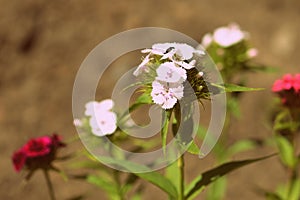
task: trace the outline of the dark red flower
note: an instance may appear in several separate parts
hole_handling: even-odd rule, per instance
[[[48,136],[43,136],[45,137],[35,138],[30,140],[24,145],[22,149],[26,152],[26,155],[30,158],[46,155],[50,153],[51,151],[52,139]]]
[[[40,168],[44,169],[48,169],[52,167],[51,165],[52,161],[56,159],[56,152],[58,148],[66,146],[64,145],[66,144],[62,143],[61,138],[56,134],[51,135],[53,136],[46,136],[30,139],[21,149],[14,153],[12,158],[14,167],[17,172],[18,172],[25,166],[30,170],[34,170]]]
[[[14,153],[12,158],[15,171],[19,172],[22,169],[25,164],[26,158],[26,154],[22,149]]]

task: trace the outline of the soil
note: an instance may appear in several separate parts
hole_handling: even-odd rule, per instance
[[[35,200],[48,198],[46,184],[41,173],[37,173],[29,182],[24,182],[24,173],[18,174],[14,172],[11,161],[11,156],[15,150],[22,146],[29,138],[57,132],[67,140],[78,135],[72,124],[72,91],[76,73],[87,54],[99,43],[111,36],[120,32],[134,28],[143,27],[162,27],[172,29],[183,33],[199,41],[204,34],[231,22],[236,22],[251,34],[251,40],[254,46],[258,48],[259,54],[257,61],[278,68],[278,72],[271,74],[249,74],[249,85],[253,87],[266,87],[264,91],[246,94],[242,96],[242,118],[234,121],[229,136],[229,144],[239,139],[248,138],[268,139],[271,135],[268,123],[268,115],[274,97],[269,90],[274,80],[287,72],[294,73],[299,72],[300,67],[299,62],[300,43],[299,39],[300,25],[300,2],[295,0],[260,0],[252,1],[230,0],[223,1],[217,0],[205,1],[201,0],[129,1],[105,0],[41,1],[29,0],[25,1],[9,0],[0,0],[0,132],[0,152],[3,157],[0,161],[0,198],[4,200]],[[226,200],[242,200],[264,199],[260,192],[260,188],[274,190],[278,183],[285,180],[284,168],[278,163],[278,158],[274,157],[266,161],[248,166],[230,174]],[[66,199],[86,193],[86,199],[90,200],[99,199],[106,199],[100,189],[79,181],[64,181],[59,175],[53,174],[52,178],[55,184],[57,199]],[[125,60],[126,65],[122,66],[120,62],[116,62],[112,66],[118,66],[107,72],[110,77],[98,91],[97,98],[101,99],[109,97],[115,81],[125,71],[138,64],[139,58],[132,58]],[[187,156],[187,181],[201,172],[214,166],[212,155],[202,160],[192,156]],[[255,150],[236,156],[232,159],[240,159],[261,156],[274,152],[271,147],[262,147]],[[167,199],[155,186],[146,185],[144,199]],[[64,153],[85,147],[79,142],[74,142]],[[205,199],[202,195],[197,199]]]

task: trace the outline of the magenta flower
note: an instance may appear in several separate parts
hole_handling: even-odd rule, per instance
[[[58,148],[66,146],[65,145],[65,144],[61,142],[61,140],[59,136],[55,134],[51,135],[53,136],[45,136],[31,139],[20,149],[13,154],[12,159],[15,171],[18,172],[25,166],[30,170],[32,171],[39,168],[46,169],[52,168],[51,164],[54,159],[55,161],[56,157],[56,152]]]
[[[300,105],[300,74],[297,74],[294,76],[290,74],[287,74],[282,77],[282,78],[275,81],[272,88],[272,91],[276,93],[281,97],[282,101],[283,104],[290,107],[299,107]]]
[[[285,90],[295,90],[293,91],[298,92],[300,88],[300,74],[296,74],[294,77],[290,74],[285,74],[282,79],[279,79],[274,82],[272,89],[273,92],[279,92]]]

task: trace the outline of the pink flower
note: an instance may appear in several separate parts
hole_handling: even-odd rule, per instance
[[[300,90],[300,74],[296,74],[294,77],[294,80],[293,87],[296,92],[299,92]]]
[[[30,170],[34,170],[40,168],[49,168],[51,167],[51,163],[56,157],[56,152],[58,148],[66,146],[61,141],[60,137],[56,134],[51,135],[53,136],[45,136],[31,139],[20,149],[13,154],[12,159],[15,170],[18,172],[25,166]]]
[[[300,107],[300,74],[295,74],[297,75],[293,76],[291,74],[287,74],[282,77],[282,78],[275,81],[272,88],[272,91],[278,94],[281,98],[283,105],[290,107]]]
[[[288,90],[292,89],[292,88],[294,84],[294,79],[292,75],[291,74],[288,74],[284,75],[282,79],[276,80],[273,85],[272,90],[274,92],[279,92],[283,90]]]

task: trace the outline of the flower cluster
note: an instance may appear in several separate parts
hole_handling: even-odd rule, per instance
[[[205,34],[202,40],[200,47],[204,47],[217,65],[222,73],[223,77],[226,81],[231,81],[232,76],[241,71],[245,71],[250,70],[253,66],[247,63],[248,61],[257,56],[258,52],[256,48],[251,47],[248,43],[249,37],[250,39],[248,32],[242,31],[238,25],[234,23],[232,23],[227,26],[217,28],[213,33],[209,33]]]
[[[243,40],[248,38],[248,33],[244,31],[242,31],[238,25],[234,23],[232,23],[227,26],[228,27],[220,27],[216,29],[213,33],[214,34],[208,33],[203,37],[201,45],[202,44],[204,48],[208,47],[212,42],[214,42],[225,48],[231,46],[240,42]]]
[[[117,116],[112,110],[114,103],[111,99],[107,99],[100,102],[92,101],[87,103],[85,107],[86,107],[85,114],[89,119],[88,121],[89,121],[88,125],[91,129],[92,133],[97,136],[102,136],[109,135],[115,132],[115,131],[117,127]],[[85,125],[82,122],[82,120],[76,119],[74,121],[74,125],[78,127],[81,127]]]
[[[275,81],[272,88],[272,91],[276,93],[281,97],[282,101],[283,104],[287,106],[298,107],[300,107],[300,74],[293,75],[289,74],[287,74],[282,77],[282,78]]]
[[[194,54],[201,55],[205,55],[204,51],[194,49],[194,48],[186,44],[180,43],[159,43],[153,45],[151,49],[142,50],[142,53],[147,53],[147,55],[142,62],[134,72],[133,74],[136,76],[140,76],[142,75],[144,79],[151,83],[151,96],[154,103],[160,105],[164,109],[169,109],[173,108],[177,101],[181,99],[184,95],[184,84],[189,77],[189,71],[195,68],[196,61],[194,58],[193,60]],[[198,72],[198,75],[203,75],[203,72]]]
[[[46,169],[52,168],[51,164],[54,159],[55,161],[56,155],[57,149],[58,149],[65,146],[65,145],[57,134],[53,134],[52,136],[46,136],[35,138],[30,140],[20,149],[13,154],[12,159],[15,170],[18,172],[25,166],[30,170],[32,171],[39,168]]]

